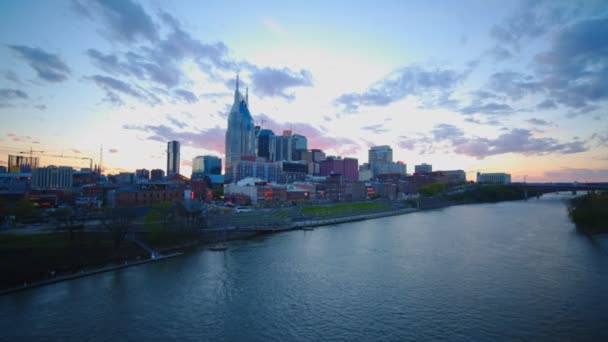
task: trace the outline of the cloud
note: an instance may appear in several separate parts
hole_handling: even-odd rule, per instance
[[[549,126],[553,125],[549,122],[545,120],[536,118],[532,118],[528,120],[526,120],[526,121],[534,125],[543,126]]]
[[[484,120],[477,119],[473,117],[468,117],[463,121],[467,122],[480,125],[497,126],[501,125],[501,122],[495,119],[489,119],[484,121]]]
[[[2,73],[2,77],[8,80],[17,84],[22,84],[21,80],[19,78],[16,73],[12,70],[3,70]]]
[[[523,129],[511,129],[495,138],[475,137],[467,136],[463,130],[450,124],[439,124],[434,126],[429,135],[420,135],[416,137],[401,137],[397,143],[399,147],[410,150],[419,149],[424,153],[433,152],[438,147],[443,146],[455,153],[481,159],[491,156],[509,153],[517,153],[525,155],[543,155],[552,153],[569,154],[588,151],[585,141],[575,139],[565,144],[553,138],[538,138],[534,137],[531,130]]]
[[[34,108],[35,108],[42,111],[47,109],[47,106],[42,104],[38,104],[40,105],[35,105]]]
[[[361,127],[361,129],[370,131],[376,134],[384,133],[390,131],[386,128],[385,128],[383,124],[376,124],[374,125],[373,125]]]
[[[462,81],[467,76],[468,72],[460,73],[452,70],[437,68],[429,69],[416,65],[412,65],[397,70],[378,81],[365,91],[361,93],[348,93],[340,95],[335,101],[335,104],[344,106],[345,112],[355,112],[362,106],[386,106],[392,103],[403,99],[409,96],[424,96],[423,100],[446,100],[456,85]]]
[[[496,93],[505,95],[514,101],[518,100],[527,95],[536,93],[542,90],[542,84],[534,79],[532,76],[526,76],[520,73],[509,71],[503,71],[492,74],[489,81],[488,88]]]
[[[502,134],[495,139],[481,138],[468,138],[453,142],[457,144],[454,149],[455,153],[471,156],[480,159],[490,156],[508,153],[520,153],[526,155],[541,155],[551,153],[558,153],[567,154],[583,152],[587,150],[584,142],[580,141],[573,141],[569,143],[561,143],[552,138],[533,138],[531,130],[521,129],[512,129],[510,132]]]
[[[182,121],[178,120],[174,118],[169,115],[166,115],[167,119],[175,126],[181,129],[185,128],[189,125],[188,124]]]
[[[179,21],[168,13],[162,12],[160,16],[162,22],[169,26],[168,32],[164,38],[159,38],[158,33],[154,33],[155,38],[151,46],[141,46],[137,50],[128,52],[121,56],[112,54],[105,54],[94,49],[87,50],[87,54],[97,67],[114,75],[133,76],[140,80],[148,80],[170,88],[178,86],[185,77],[179,66],[185,59],[189,59],[198,65],[200,69],[214,79],[219,79],[217,71],[233,71],[237,69],[239,64],[228,56],[228,48],[222,42],[204,43],[194,38],[187,32],[181,29]],[[141,9],[144,14],[148,15]]]
[[[192,104],[197,102],[198,100],[197,96],[193,93],[187,90],[181,89],[177,89],[173,91],[174,95],[179,99],[185,102],[190,103]]]
[[[34,48],[21,45],[8,45],[8,47],[24,60],[36,71],[39,78],[49,82],[59,82],[65,80],[71,72],[67,65],[56,55],[46,52],[39,48]]]
[[[608,18],[598,18],[579,21],[563,29],[555,36],[550,50],[539,54],[535,57],[537,73],[545,79],[543,83],[550,92],[551,99],[557,103],[576,109],[589,108],[590,103],[608,100],[608,39]]]
[[[285,91],[295,87],[309,87],[313,85],[311,73],[307,70],[293,71],[287,68],[278,69],[280,68],[265,67],[263,68],[253,67],[251,75],[252,84],[256,91],[256,95],[263,97],[282,97],[288,100],[296,99],[294,93],[288,93]]]
[[[126,83],[120,80],[108,76],[94,75],[86,78],[95,82],[98,86],[106,91],[106,101],[118,105],[122,105],[125,103],[114,93],[117,92],[128,95],[152,105],[160,103],[161,101],[151,93],[142,89],[138,90]]]
[[[498,115],[507,115],[513,113],[514,111],[512,107],[506,104],[495,103],[486,103],[488,104],[478,105],[472,104],[466,107],[459,109],[462,114],[468,115],[477,113],[491,116]]]
[[[172,140],[176,140],[180,142],[182,146],[186,146],[205,149],[218,152],[223,154],[225,151],[225,128],[216,127],[196,132],[179,132],[168,126],[164,125],[123,125],[123,129],[141,131],[149,134],[148,139],[165,143]]]
[[[101,17],[105,22],[105,27],[108,31],[111,37],[124,43],[135,43],[138,39],[143,39],[154,42],[158,39],[158,34],[157,27],[150,16],[145,11],[141,5],[129,0],[93,0],[85,1],[74,0],[72,8],[79,14],[91,19],[95,16]]]
[[[27,99],[29,98],[27,94],[23,91],[22,90],[14,89],[3,88],[1,89],[0,90],[0,101],[6,101],[18,99]]]
[[[543,101],[536,105],[536,109],[541,110],[557,109],[557,104],[551,99],[547,99]]]

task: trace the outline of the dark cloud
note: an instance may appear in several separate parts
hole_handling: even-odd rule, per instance
[[[526,155],[541,155],[551,153],[558,153],[567,154],[583,152],[587,150],[584,142],[578,141],[573,141],[569,143],[561,143],[552,138],[533,138],[531,130],[519,129],[512,129],[510,132],[502,134],[495,139],[481,138],[468,138],[463,140],[453,141],[456,145],[454,149],[455,153],[471,156],[480,159],[490,156],[508,153],[520,153]]]
[[[550,93],[551,99],[555,102],[577,110],[587,108],[586,112],[590,112],[590,103],[601,101],[608,99],[608,38],[608,18],[581,20],[580,21],[563,29],[556,35],[551,48],[548,52],[538,54],[535,59],[537,63],[537,73],[544,78],[544,83]]]
[[[115,90],[122,93],[127,94],[133,97],[138,98],[143,98],[143,95],[128,84],[120,80],[110,77],[99,75],[96,75],[89,77],[92,80],[98,85],[104,89]]]
[[[474,157],[478,159],[483,159],[490,156],[511,153],[517,153],[525,155],[541,155],[553,153],[567,154],[583,152],[587,151],[586,141],[575,139],[567,143],[563,143],[553,138],[534,138],[531,130],[523,129],[506,129],[506,132],[495,138],[472,137],[466,136],[463,130],[455,126],[447,124],[437,124],[431,131],[431,135],[421,135],[417,137],[401,137],[397,144],[402,148],[411,150],[420,148],[420,153],[427,153],[435,151],[438,146],[445,146],[454,153]]]
[[[9,81],[13,82],[17,84],[22,84],[21,80],[19,78],[16,73],[12,70],[3,70],[2,73],[2,77]]]
[[[482,120],[474,118],[475,117],[468,117],[463,121],[467,122],[480,125],[497,126],[501,125],[501,122],[495,119]]]
[[[557,109],[557,104],[551,99],[547,99],[543,101],[536,105],[536,109],[541,110]]]
[[[431,132],[432,135],[435,140],[450,140],[454,142],[462,141],[461,140],[464,136],[463,130],[453,125],[447,124],[439,124],[435,125]]]
[[[543,126],[549,126],[553,125],[549,122],[545,120],[536,118],[532,118],[528,120],[526,120],[526,121],[534,125]]]
[[[437,68],[433,69],[427,69],[417,65],[402,68],[390,74],[386,77],[372,85],[369,89],[362,93],[348,93],[340,96],[335,100],[335,104],[344,106],[345,111],[350,112],[357,111],[360,106],[386,106],[392,103],[403,99],[410,95],[415,96],[422,95],[424,100],[431,100],[431,102],[436,103],[437,99],[447,100],[450,94],[458,83],[462,81],[468,74],[468,72],[459,73],[455,71]]]
[[[39,78],[51,82],[58,82],[63,81],[67,78],[71,71],[68,67],[57,55],[46,52],[39,48],[34,48],[21,45],[8,45],[8,47],[24,60],[36,71]]]
[[[465,115],[476,114],[476,113],[486,115],[492,116],[499,115],[507,115],[513,113],[514,111],[512,107],[506,104],[491,102],[493,103],[482,104],[484,105],[478,104],[473,104],[466,107],[460,109],[460,112]]]
[[[542,90],[542,84],[534,79],[532,76],[528,76],[512,71],[504,71],[495,73],[490,76],[489,83],[487,87],[495,93],[504,95],[514,101],[518,100],[527,95],[536,93]]]
[[[18,99],[27,99],[29,98],[27,94],[23,91],[22,90],[14,89],[3,88],[1,89],[0,90],[0,101],[8,101]]]
[[[251,76],[252,84],[256,91],[256,95],[263,97],[282,97],[288,100],[293,100],[296,96],[292,93],[288,93],[285,91],[295,87],[309,87],[313,85],[312,76],[308,70],[293,71],[287,68],[281,68],[283,69],[269,67],[261,68],[254,67],[252,71]]]
[[[188,127],[188,124],[184,122],[174,118],[172,116],[168,115],[167,114],[167,119],[175,126],[181,129]]]
[[[106,91],[106,101],[116,105],[122,105],[125,103],[114,93],[117,92],[128,95],[152,105],[160,103],[160,100],[151,93],[142,89],[136,89],[127,83],[111,77],[99,75],[94,75],[87,78],[95,82],[100,87]]]
[[[140,4],[134,2],[129,0],[89,0],[87,1],[73,0],[72,8],[79,14],[83,15],[90,19],[97,15],[105,21],[105,27],[112,38],[125,43],[133,43],[140,39],[144,39],[153,42],[158,40],[158,29],[156,25]]]
[[[150,134],[146,139],[157,141],[164,143],[168,141],[175,140],[180,141],[182,146],[186,146],[205,149],[218,152],[223,154],[225,151],[225,128],[216,127],[196,132],[179,132],[168,126],[164,125],[160,125],[156,126],[152,125],[123,125],[124,129],[141,131]]]
[[[361,127],[363,130],[367,130],[372,132],[376,134],[384,133],[390,131],[382,124],[377,124],[373,125]]]
[[[190,103],[192,104],[197,102],[198,100],[197,96],[193,93],[187,90],[181,89],[177,89],[173,91],[174,95],[179,99],[184,102]]]
[[[222,42],[204,43],[194,38],[187,32],[181,29],[179,21],[167,13],[161,13],[161,20],[169,26],[169,31],[164,38],[157,37],[152,45],[140,47],[137,52],[131,51],[120,56],[112,54],[105,54],[94,49],[87,50],[87,54],[97,67],[114,75],[133,76],[140,80],[148,80],[170,88],[178,86],[185,77],[179,66],[185,59],[189,59],[198,65],[200,69],[215,79],[219,78],[216,71],[232,71],[237,69],[239,64],[229,57],[228,49]]]

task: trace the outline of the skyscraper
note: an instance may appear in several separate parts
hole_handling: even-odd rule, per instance
[[[271,143],[272,139],[275,135],[273,131],[268,129],[262,129],[257,136],[257,156],[260,157],[266,158],[267,160],[270,159],[271,153]]]
[[[302,159],[302,153],[307,150],[307,137],[297,134],[292,134],[292,130],[285,130],[282,136],[274,136],[270,138],[275,142],[270,144],[274,146],[274,149],[270,151],[270,159],[274,161],[297,161]]]
[[[393,152],[391,147],[387,145],[380,146],[374,146],[369,149],[368,154],[368,158],[369,166],[371,170],[373,175],[376,176],[379,174],[386,173],[388,168],[393,164]]]
[[[204,173],[205,175],[216,174],[221,174],[221,158],[215,156],[206,155],[202,156],[198,156],[193,159],[193,163],[192,170],[193,173]]]
[[[226,133],[226,154],[225,158],[226,180],[228,182],[232,181],[231,174],[233,165],[241,161],[243,157],[255,157],[255,128],[252,117],[248,108],[248,99],[243,97],[239,90],[239,80],[237,76],[236,86],[233,105],[228,118],[228,125]]]
[[[180,170],[180,143],[177,141],[170,141],[167,145],[167,176],[175,174],[179,174]]]

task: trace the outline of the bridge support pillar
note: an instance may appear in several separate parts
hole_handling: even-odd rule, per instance
[[[572,192],[572,195],[576,195],[577,193],[576,189],[575,191],[574,189]]]
[[[528,198],[528,190],[526,189],[524,189],[524,199],[527,200]]]

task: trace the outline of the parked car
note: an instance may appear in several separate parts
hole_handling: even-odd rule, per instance
[[[242,207],[236,207],[235,210],[237,213],[244,212],[252,212],[253,210],[252,208]]]

